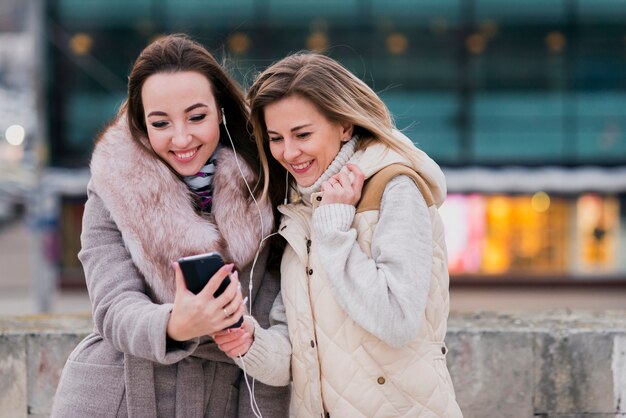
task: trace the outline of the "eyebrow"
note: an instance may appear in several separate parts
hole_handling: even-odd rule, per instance
[[[187,113],[191,111],[200,107],[208,107],[206,104],[202,103],[197,103],[187,107],[184,111],[184,113]],[[156,116],[167,116],[167,113],[162,111],[153,111],[148,114],[147,117]]]
[[[308,124],[301,125],[291,128],[291,130],[289,131],[294,132],[301,129],[313,125],[310,123]],[[268,130],[268,134],[270,133],[274,134],[278,134],[277,132]]]

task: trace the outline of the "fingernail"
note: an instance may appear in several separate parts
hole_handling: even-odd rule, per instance
[[[238,271],[234,271],[233,274],[234,278],[238,279]]]
[[[246,296],[242,301],[242,305],[246,305],[246,304],[248,301],[248,297]]]

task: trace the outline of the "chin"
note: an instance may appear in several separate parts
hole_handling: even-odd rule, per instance
[[[308,181],[308,180],[301,182],[296,179],[296,182],[298,186],[303,187],[308,187],[312,186],[315,182],[316,181]]]
[[[198,171],[199,170],[194,170],[194,167],[177,167],[176,165],[172,165],[172,167],[176,173],[183,177],[195,175]]]

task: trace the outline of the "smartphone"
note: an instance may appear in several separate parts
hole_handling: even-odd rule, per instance
[[[192,293],[197,294],[202,290],[214,274],[225,264],[221,255],[215,251],[210,253],[202,254],[180,258],[178,261],[185,280],[186,286]],[[217,297],[221,295],[231,282],[227,275],[212,296]],[[240,321],[227,328],[236,328],[242,325],[243,317],[238,320]]]

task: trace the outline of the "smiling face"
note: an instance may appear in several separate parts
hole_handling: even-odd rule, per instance
[[[209,80],[202,74],[195,72],[175,72],[173,73],[157,73],[147,78],[141,91],[148,137],[153,150],[180,175],[187,176],[196,174],[208,160],[215,150],[219,141],[219,123],[221,116]]]
[[[349,139],[352,134],[352,125],[332,122],[323,115],[310,100],[299,96],[289,96],[266,106],[264,110],[264,118],[270,143],[269,147],[272,155],[280,164],[292,174],[298,185],[305,187],[311,186],[326,170],[340,150],[342,140]]]

